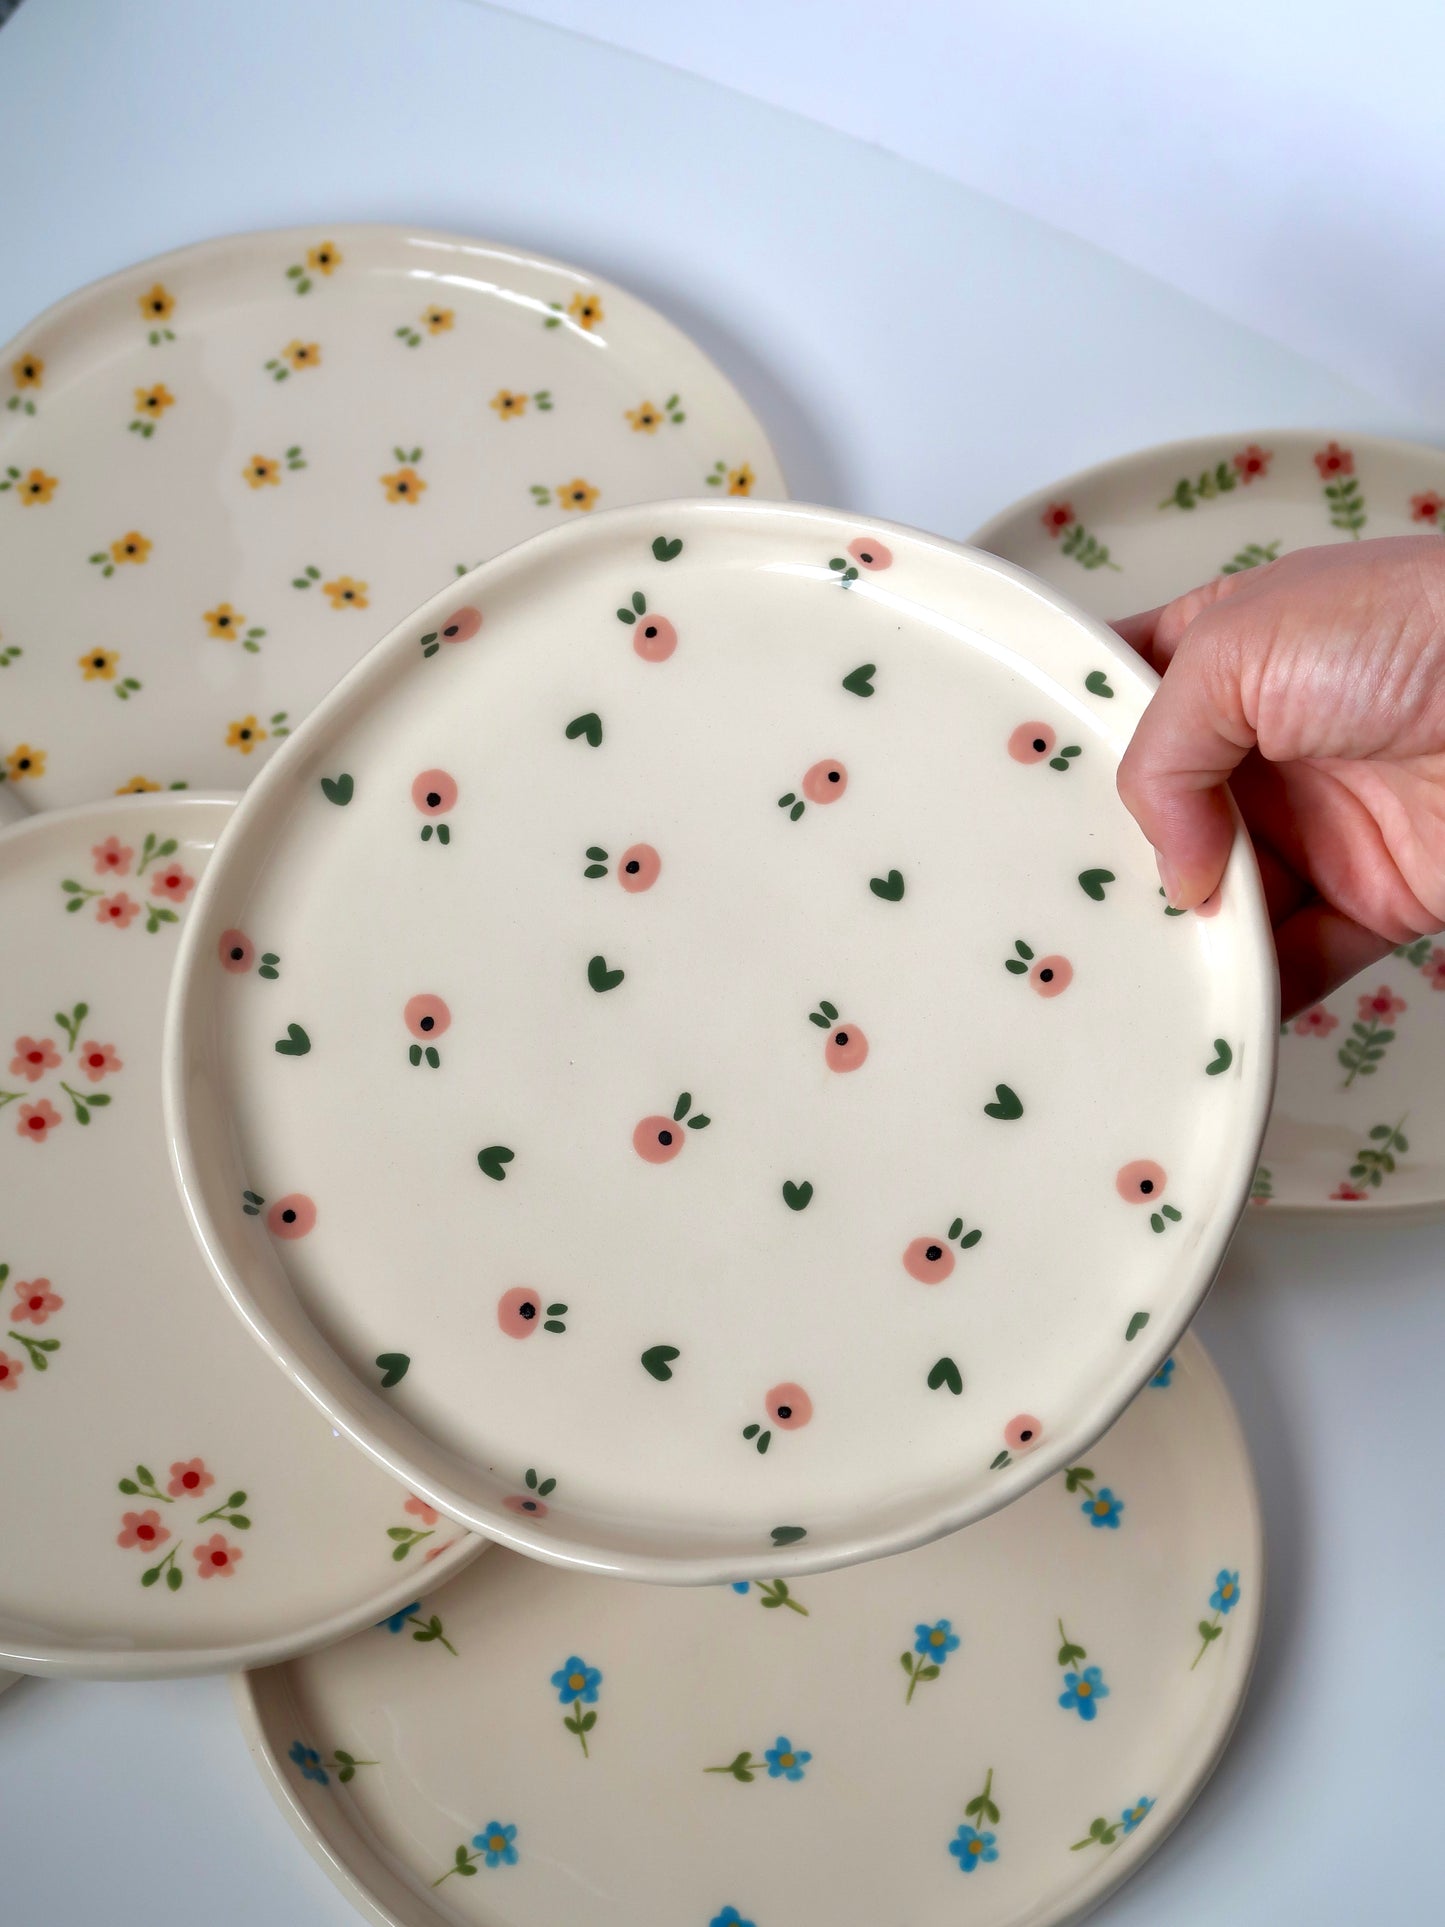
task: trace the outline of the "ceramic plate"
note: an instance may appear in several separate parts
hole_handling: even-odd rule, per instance
[[[484,242],[396,227],[337,227],[224,238],[152,260],[82,290],[32,322],[0,355],[0,768],[39,809],[133,788],[239,786],[364,650],[442,582],[540,529],[605,507],[681,494],[787,492],[764,434],[742,398],[688,338],[636,298],[582,271]]]
[[[214,1295],[171,1185],[160,1118],[159,1059],[166,988],[180,933],[232,802],[198,797],[134,799],[50,814],[0,833],[0,1131],[0,1456],[9,1472],[0,1489],[0,1658],[27,1671],[122,1678],[213,1671],[285,1655],[366,1624],[406,1601],[434,1552],[433,1577],[465,1564],[477,1546],[355,1452],[261,1358]],[[287,979],[285,959],[262,966]]]
[[[764,1581],[698,1591],[617,1586],[494,1552],[438,1597],[333,1649],[237,1681],[244,1725],[276,1797],[309,1848],[371,1920],[398,1926],[664,1922],[683,1927],[867,1927],[906,1920],[913,1927],[1035,1927],[1079,1917],[1138,1866],[1179,1819],[1225,1746],[1248,1680],[1260,1622],[1261,1531],[1251,1469],[1228,1399],[1197,1340],[1189,1339],[1089,1457],[1000,1515],[917,1553],[802,1582]]]
[[[1428,447],[1349,434],[1280,430],[1189,442],[1148,450],[1069,478],[1015,505],[977,531],[974,542],[1035,572],[1097,615],[1114,616],[1155,605],[1221,572],[1237,572],[1306,545],[1445,528],[1445,454]],[[1275,1106],[1254,1187],[1254,1202],[1284,1211],[1415,1214],[1445,1205],[1445,996],[1445,948],[1428,939],[1403,949],[1288,1026],[1282,1036]]]
[[[186,936],[172,1020],[169,1100],[187,1203],[220,1279],[250,1326],[336,1421],[434,1504],[520,1548],[639,1577],[692,1581],[823,1567],[914,1543],[1001,1506],[1097,1437],[1164,1357],[1208,1287],[1249,1189],[1270,1085],[1277,1025],[1259,885],[1244,840],[1212,916],[1167,916],[1148,847],[1114,795],[1114,765],[1153,680],[1123,646],[1017,572],[947,543],[818,511],[694,502],[625,512],[527,544],[424,607],[355,671],[259,781],[207,876]],[[280,982],[254,967],[267,950],[286,958]]]

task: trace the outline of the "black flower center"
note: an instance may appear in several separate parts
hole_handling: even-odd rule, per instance
[[[931,1262],[935,1262],[943,1255],[941,1246],[934,1244],[930,1244],[926,1250],[925,1256]]]
[[[519,1306],[519,1315],[529,1321],[535,1319],[537,1312],[537,1307],[529,1300]]]
[[[835,1033],[834,1040],[839,1046],[846,1046],[849,1040],[849,1036],[846,1030],[840,1030]]]
[[[1043,753],[1047,747],[1046,740],[1040,737],[1033,740],[1033,747],[1038,753]]]
[[[230,955],[232,961],[240,961],[244,955],[243,948],[236,946],[231,948]]]
[[[637,874],[640,870],[640,864],[637,859],[632,859],[624,866],[628,874]]]
[[[1040,981],[1044,983],[1052,982],[1055,974],[1052,968],[1046,968],[1040,971]]]
[[[435,1019],[429,1015],[421,1018],[419,1027],[424,1031],[429,1031],[434,1027]]]
[[[1147,1195],[1152,1194],[1155,1188],[1153,1179],[1146,1178],[1140,1181],[1139,1188],[1142,1194]]]
[[[792,1415],[792,1407],[789,1405],[780,1405],[777,1409],[777,1417],[780,1421],[789,1419]]]
[[[434,808],[440,805],[441,800],[440,793],[433,791],[428,791],[426,798],[428,806]]]
[[[297,1214],[294,1208],[289,1208],[281,1213],[282,1222],[289,1224],[295,1222]]]
[[[658,1133],[658,1140],[659,1144],[665,1147],[670,1145],[674,1142],[673,1133],[669,1130],[664,1130]]]

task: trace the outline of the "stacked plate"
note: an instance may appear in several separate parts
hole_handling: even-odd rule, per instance
[[[1247,1686],[1258,1630],[1263,1544],[1251,1467],[1226,1395],[1188,1327],[1249,1199],[1313,1203],[1341,1160],[1372,1210],[1433,1200],[1429,1111],[1387,1045],[1445,968],[1428,946],[1288,1031],[1303,1091],[1260,1160],[1279,1032],[1267,919],[1244,839],[1207,914],[1173,917],[1113,777],[1155,679],[1095,617],[1307,541],[1445,514],[1429,452],[1281,435],[1157,455],[1067,483],[991,523],[975,549],[786,503],[764,430],[700,351],[626,293],[579,271],[447,235],[339,228],[211,242],[90,287],[28,328],[0,367],[0,801],[18,820],[0,835],[1,1185],[0,1421],[29,1470],[1,1496],[0,1661],[26,1672],[114,1678],[232,1669],[250,1741],[293,1825],[370,1918],[398,1923],[670,1920],[761,1927],[789,1918],[953,1920],[960,1896],[988,1923],[1057,1922],[1086,1911],[1166,1836],[1220,1755]]]

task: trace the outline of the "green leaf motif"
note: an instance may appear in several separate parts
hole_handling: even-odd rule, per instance
[[[592,748],[600,746],[603,736],[603,726],[600,717],[594,712],[587,712],[576,717],[566,725],[564,734],[568,740],[575,740],[582,736]]]
[[[1105,901],[1105,886],[1116,881],[1115,874],[1105,869],[1095,868],[1080,873],[1077,880],[1087,896],[1096,901]]]
[[[374,1362],[382,1374],[381,1383],[382,1389],[390,1389],[402,1380],[409,1369],[411,1361],[409,1355],[396,1352],[377,1355]]]
[[[673,1377],[672,1364],[680,1355],[679,1348],[666,1344],[652,1346],[642,1354],[640,1361],[646,1371],[659,1382],[666,1382]]]
[[[625,973],[621,968],[609,968],[604,956],[597,954],[588,961],[587,972],[588,982],[595,993],[604,993],[615,988],[623,982]]]
[[[983,1107],[985,1114],[992,1118],[1002,1121],[1015,1121],[1023,1115],[1024,1109],[1022,1102],[1013,1090],[1005,1084],[999,1084],[995,1086],[996,1101],[987,1104]]]
[[[947,1356],[941,1356],[927,1374],[927,1382],[929,1389],[936,1390],[945,1386],[955,1396],[961,1395],[963,1388],[962,1376],[954,1360]]]
[[[1112,698],[1115,693],[1108,682],[1106,674],[1100,670],[1093,670],[1086,676],[1084,686],[1089,693],[1101,698]]]
[[[1126,1342],[1132,1342],[1148,1324],[1151,1315],[1143,1310],[1132,1315],[1126,1328],[1125,1337]]]
[[[870,889],[874,895],[885,901],[894,902],[902,900],[905,892],[905,883],[902,873],[896,869],[890,869],[884,878],[874,877],[870,879]]]
[[[298,1024],[290,1022],[287,1028],[287,1035],[275,1042],[274,1049],[279,1054],[295,1057],[301,1057],[309,1053],[312,1046],[308,1033]]]
[[[328,800],[339,807],[344,807],[350,803],[354,794],[354,778],[348,773],[343,773],[336,778],[322,777],[320,786]]]
[[[776,1526],[771,1530],[771,1538],[774,1546],[780,1548],[799,1542],[806,1537],[806,1528],[794,1525]]]
[[[481,1150],[477,1155],[478,1166],[487,1177],[499,1182],[503,1181],[506,1175],[505,1166],[514,1160],[515,1153],[507,1147],[500,1145],[492,1145]]]
[[[790,1181],[784,1181],[782,1188],[782,1196],[787,1207],[794,1212],[800,1212],[806,1209],[814,1194],[814,1187],[810,1181],[804,1181],[800,1184],[795,1184]]]
[[[851,693],[862,698],[870,697],[875,692],[872,678],[876,675],[877,664],[864,663],[852,671],[842,679],[842,687]]]
[[[654,558],[658,561],[665,563],[674,559],[682,552],[683,542],[681,538],[668,538],[660,536],[653,540],[651,547]]]
[[[1218,1075],[1229,1069],[1233,1061],[1233,1051],[1228,1042],[1223,1038],[1214,1039],[1215,1058],[1205,1066],[1206,1075]]]

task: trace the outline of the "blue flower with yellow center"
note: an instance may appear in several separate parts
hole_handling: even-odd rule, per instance
[[[299,1768],[303,1777],[324,1786],[329,1784],[329,1775],[322,1765],[319,1753],[315,1749],[305,1746],[299,1739],[293,1742],[289,1750],[289,1757]]]
[[[1240,1576],[1238,1571],[1231,1572],[1222,1568],[1217,1575],[1215,1592],[1211,1595],[1210,1606],[1214,1611],[1227,1615],[1238,1602],[1240,1595]]]
[[[709,1922],[709,1927],[754,1927],[754,1923],[743,1918],[735,1907],[728,1905]]]
[[[573,1655],[565,1662],[564,1666],[551,1675],[551,1684],[557,1689],[560,1703],[567,1705],[580,1701],[591,1704],[596,1702],[602,1676],[600,1670],[589,1666],[579,1656]]]
[[[916,1624],[914,1653],[932,1660],[941,1665],[950,1653],[958,1649],[961,1643],[960,1637],[952,1632],[950,1619],[944,1618],[931,1625],[923,1623]]]
[[[800,1781],[804,1776],[804,1769],[813,1757],[811,1752],[795,1748],[786,1736],[778,1736],[775,1746],[765,1751],[769,1777],[774,1779],[782,1777],[790,1781]]]
[[[1133,1833],[1152,1809],[1155,1803],[1152,1799],[1142,1796],[1133,1806],[1123,1811],[1120,1824],[1124,1833]]]
[[[1098,1701],[1109,1696],[1109,1688],[1103,1681],[1101,1667],[1089,1666],[1077,1672],[1066,1672],[1064,1676],[1065,1691],[1059,1696],[1058,1705],[1065,1710],[1077,1710],[1080,1718],[1091,1723],[1097,1715]]]
[[[516,1824],[503,1824],[493,1819],[472,1840],[472,1848],[484,1858],[486,1866],[493,1868],[501,1864],[513,1865],[517,1862],[518,1854],[514,1843],[517,1831]]]
[[[1110,1488],[1102,1487],[1092,1496],[1085,1500],[1080,1509],[1094,1528],[1117,1529],[1124,1504],[1122,1500],[1117,1499]]]
[[[420,1601],[414,1601],[382,1621],[376,1623],[379,1630],[383,1628],[394,1634],[399,1634],[411,1616],[420,1612]]]
[[[949,1853],[957,1859],[963,1872],[970,1873],[980,1864],[995,1862],[998,1857],[995,1834],[991,1831],[981,1832],[967,1824],[961,1824],[948,1848]]]
[[[1166,1388],[1170,1385],[1175,1369],[1175,1360],[1171,1355],[1148,1382],[1151,1387],[1160,1388]]]

